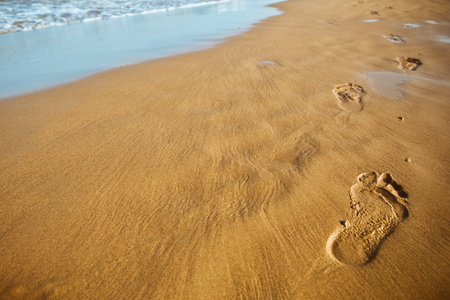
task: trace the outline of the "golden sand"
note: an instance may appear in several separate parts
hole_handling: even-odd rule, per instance
[[[276,4],[285,14],[265,20],[250,31],[232,38],[216,48],[117,69],[52,89],[0,102],[0,298],[101,299],[271,299],[438,299],[450,296],[449,152],[450,90],[450,44],[437,40],[449,33],[449,5],[447,0],[427,1],[294,0]],[[391,72],[409,75],[398,87],[400,97],[391,98],[375,91],[365,74],[371,72]],[[397,57],[419,59],[421,63],[416,70],[398,69]],[[384,37],[399,35],[405,43],[395,43]]]

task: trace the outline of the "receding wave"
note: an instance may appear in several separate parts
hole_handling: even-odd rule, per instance
[[[210,4],[220,2],[224,2],[229,0],[133,0],[45,0],[33,0],[29,1],[17,0],[4,0],[0,2],[0,33],[31,30],[53,26],[58,26],[73,23],[83,22],[118,17],[149,13],[186,7]]]

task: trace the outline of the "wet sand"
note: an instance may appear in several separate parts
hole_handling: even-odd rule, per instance
[[[448,1],[317,1],[288,1],[276,4],[285,14],[265,20],[250,31],[230,39],[216,48],[116,69],[53,89],[0,101],[0,297],[8,299],[40,298],[61,299],[179,299],[273,299],[437,299],[450,297],[448,270],[450,266],[449,182],[450,122],[449,44],[438,40],[449,35]],[[366,75],[371,72],[392,72],[410,76],[398,87],[400,93],[376,93]],[[421,63],[413,70],[397,61],[397,57],[418,59]],[[395,43],[384,37],[398,35],[405,43]],[[373,18],[379,22],[362,22]]]

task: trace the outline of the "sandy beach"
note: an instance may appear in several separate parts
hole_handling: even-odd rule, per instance
[[[275,4],[284,14],[264,20],[249,31],[229,39],[215,48],[115,69],[51,89],[0,101],[0,299],[437,299],[450,298],[450,207],[449,188],[450,118],[450,6],[447,0],[290,1]]]

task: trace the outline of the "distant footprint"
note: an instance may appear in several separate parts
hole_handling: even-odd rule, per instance
[[[327,252],[330,257],[341,263],[351,265],[362,265],[368,262],[375,257],[379,246],[385,237],[389,235],[402,220],[408,217],[408,210],[405,205],[407,195],[403,190],[401,186],[396,183],[388,173],[383,173],[379,175],[375,172],[359,174],[358,178],[358,182],[351,187],[350,192],[350,206],[352,210],[352,215],[348,220],[340,221],[341,225],[329,238],[327,244]]]
[[[402,37],[397,35],[391,34],[390,35],[386,35],[383,37],[394,43],[405,43],[405,42]]]
[[[340,107],[345,110],[352,112],[358,112],[363,109],[362,102],[362,94],[364,93],[364,89],[360,86],[352,83],[337,84],[332,91],[334,95],[335,95],[339,102]]]
[[[407,68],[408,69],[413,71],[415,70],[422,64],[420,60],[418,59],[407,57],[396,57],[396,61],[399,63],[398,68],[401,69]]]
[[[411,23],[409,24],[405,24],[404,27],[407,28],[418,28],[422,26],[419,24],[415,24]]]

